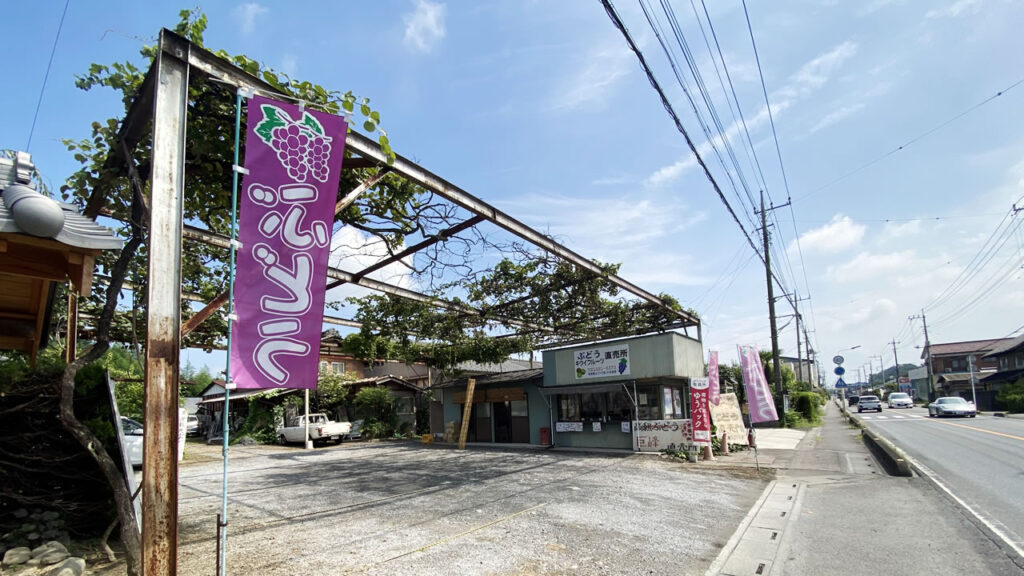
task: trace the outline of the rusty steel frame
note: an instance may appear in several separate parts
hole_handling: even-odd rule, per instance
[[[180,340],[181,234],[183,209],[186,124],[189,71],[188,44],[177,46],[169,53],[163,49],[156,54],[153,105],[153,164],[150,175],[149,259],[144,417],[147,427],[144,437],[142,493],[142,572],[148,576],[175,575],[177,570],[178,486],[178,463],[176,451],[178,440],[178,387]],[[166,31],[160,37],[161,46],[165,45]]]
[[[183,236],[195,237],[216,245],[227,245],[228,241],[206,231],[184,229],[183,214],[186,116],[189,76],[197,71],[215,81],[273,97],[279,95],[273,87],[166,28],[160,34],[157,55],[127,113],[118,135],[120,145],[112,148],[106,167],[129,161],[130,153],[144,137],[152,118],[152,164],[150,180],[148,315],[145,418],[147,423],[143,470],[143,566],[147,576],[174,575],[177,568],[177,412],[178,368],[181,330],[180,301],[181,270],[179,258]],[[348,164],[363,167],[380,166],[474,214],[474,225],[485,220],[567,262],[608,279],[614,286],[672,313],[677,319],[675,324],[689,335],[689,328],[696,328],[698,342],[701,338],[701,323],[697,316],[670,308],[662,299],[617,275],[605,275],[598,265],[399,154],[391,164],[377,143],[353,130],[346,137],[346,148],[361,155]],[[480,311],[365,277],[383,265],[375,265],[355,274],[331,268],[327,274],[330,278],[465,313],[480,314]],[[85,213],[94,218],[103,208],[105,192],[97,187],[87,201]],[[372,184],[355,189],[338,203],[339,211]],[[417,250],[446,238],[451,229],[416,244]],[[401,253],[403,257],[415,251],[411,247]],[[508,324],[522,326],[522,321]]]

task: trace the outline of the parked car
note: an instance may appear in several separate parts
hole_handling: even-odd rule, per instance
[[[193,436],[201,434],[200,423],[198,417],[194,414],[189,414],[186,418],[186,436]]]
[[[857,409],[858,413],[868,410],[876,410],[880,413],[882,411],[881,400],[876,396],[868,395],[858,397]]]
[[[971,417],[975,417],[977,413],[976,406],[972,403],[960,397],[940,397],[928,406],[928,413],[929,417],[955,416]]]
[[[326,414],[320,413],[308,414],[309,422],[309,440],[315,444],[330,441],[340,443],[352,430],[352,424],[348,422],[335,422],[330,420]],[[279,444],[283,445],[289,443],[304,443],[306,438],[306,416],[297,416],[294,425],[278,427],[276,431]]]
[[[859,396],[855,395],[852,395],[847,397],[848,402],[848,406],[854,406],[858,404]]]
[[[121,417],[121,425],[124,438],[124,449],[128,456],[130,464],[134,467],[141,467],[143,463],[143,437],[144,429],[142,424],[132,419],[125,417]]]
[[[890,409],[895,408],[913,408],[914,404],[910,396],[906,393],[894,392],[889,395],[887,401],[888,406]]]

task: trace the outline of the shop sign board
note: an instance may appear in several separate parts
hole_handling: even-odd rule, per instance
[[[711,429],[710,416],[708,411],[709,403],[709,378],[692,378],[690,382],[690,403],[694,442],[701,445],[711,445]]]
[[[583,432],[583,422],[556,422],[556,432],[562,433],[563,432]]]
[[[643,420],[638,422],[634,421],[633,426],[637,436],[637,446],[640,452],[659,452],[666,449],[683,450],[695,450],[692,423],[690,419],[674,419],[670,420]]]
[[[719,404],[710,406],[711,419],[716,428],[716,436],[720,439],[723,433],[727,433],[729,444],[747,444],[747,430],[744,425],[739,403],[735,393],[721,394],[721,400]]]
[[[574,353],[575,373],[575,380],[581,380],[630,374],[629,357],[629,345],[625,344],[609,345],[579,350]]]

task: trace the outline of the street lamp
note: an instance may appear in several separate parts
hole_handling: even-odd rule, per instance
[[[855,345],[848,348],[841,349],[836,352],[833,359],[837,366],[842,364],[843,359],[840,353],[843,352],[857,349],[861,347],[860,345]],[[841,391],[841,399],[845,399],[845,387]]]

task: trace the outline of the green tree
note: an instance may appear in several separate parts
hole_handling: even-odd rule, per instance
[[[364,420],[362,431],[363,435],[368,438],[383,438],[390,437],[394,434],[397,425],[396,402],[390,390],[382,386],[366,387],[360,390],[355,396],[353,403],[357,412]]]

